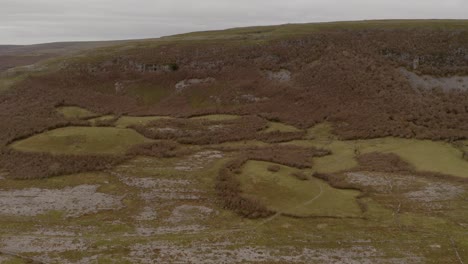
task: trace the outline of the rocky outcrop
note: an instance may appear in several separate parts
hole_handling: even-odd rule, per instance
[[[183,91],[187,88],[194,85],[205,84],[211,83],[215,82],[215,79],[211,77],[207,77],[209,78],[199,79],[189,79],[178,82],[175,86],[176,92],[178,92],[179,93]]]

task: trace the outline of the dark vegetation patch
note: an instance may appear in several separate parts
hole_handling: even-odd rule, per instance
[[[169,158],[181,156],[191,153],[187,148],[183,148],[175,142],[171,141],[164,140],[152,143],[138,145],[131,148],[127,151],[127,155],[134,156],[148,156],[162,158]]]
[[[276,172],[280,171],[281,167],[278,165],[271,165],[267,167],[268,171],[272,172]]]
[[[360,166],[356,170],[365,171],[376,171],[381,172],[402,173],[415,172],[414,168],[408,163],[402,160],[398,155],[391,153],[386,154],[375,152],[364,154],[358,156],[357,159]]]
[[[256,116],[243,116],[236,119],[228,120],[221,120],[217,121],[202,119],[165,119],[153,121],[145,125],[137,125],[131,127],[141,134],[148,138],[155,139],[160,139],[173,140],[183,144],[195,144],[200,145],[217,144],[226,142],[246,140],[258,140],[270,143],[275,143],[289,141],[296,139],[301,139],[305,134],[305,132],[281,132],[277,131],[265,133],[259,133],[267,127],[267,120]]]
[[[306,134],[306,132],[304,131],[291,132],[271,131],[273,132],[268,132],[262,133],[255,135],[255,139],[268,143],[279,143],[302,139]]]
[[[273,147],[254,147],[247,150],[245,149],[239,153],[237,158],[227,163],[220,171],[217,178],[216,189],[218,195],[223,203],[224,208],[232,210],[242,216],[248,218],[258,218],[267,217],[274,214],[258,201],[242,194],[241,187],[236,175],[240,174],[242,166],[249,160],[256,160],[276,163],[301,169],[311,167],[312,158],[328,155],[329,152],[319,149],[290,146],[275,146]]]
[[[145,126],[134,126],[133,128],[147,138],[158,139],[171,139],[186,144],[214,144],[231,141],[237,141],[255,138],[255,134],[267,127],[267,122],[261,118],[253,116],[245,116],[234,120],[214,121],[199,119],[169,119],[159,120],[151,122]]]
[[[126,156],[94,155],[54,155],[46,153],[28,153],[11,150],[5,150],[1,151],[0,166],[1,167],[8,171],[8,177],[16,179],[37,179],[84,172],[104,170],[109,168],[126,160]]]

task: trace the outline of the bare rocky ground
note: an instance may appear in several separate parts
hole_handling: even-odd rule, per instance
[[[67,217],[75,217],[86,214],[95,213],[101,210],[111,210],[116,209],[122,206],[120,202],[121,197],[113,196],[96,192],[99,186],[95,185],[83,185],[71,188],[66,188],[61,190],[32,188],[28,189],[8,191],[0,191],[0,215],[33,216],[46,213],[50,211],[63,211]]]
[[[189,79],[178,82],[175,86],[176,92],[180,92],[179,93],[183,91],[187,88],[194,85],[204,84],[211,83],[215,82],[215,79],[211,77],[207,77],[209,78],[199,79]]]
[[[195,245],[191,247],[181,247],[164,243],[155,242],[143,245],[138,244],[133,246],[130,256],[135,259],[140,263],[154,263],[154,261],[162,263],[170,259],[175,263],[182,263],[188,259],[192,263],[251,263],[255,262],[266,263],[345,263],[355,264],[368,263],[368,264],[375,263],[375,260],[386,255],[382,252],[371,246],[353,246],[348,248],[338,249],[311,249],[307,248],[300,250],[293,247],[289,247],[285,246],[278,249],[273,249],[262,247],[248,246],[237,248],[232,250],[225,244]],[[408,256],[403,258],[389,259],[387,263],[421,263],[422,258],[415,256]]]
[[[463,195],[465,191],[464,187],[451,182],[431,180],[433,181],[411,175],[407,175],[387,173],[371,172],[352,172],[346,174],[348,181],[361,186],[370,187],[381,193],[388,193],[397,192],[414,201],[421,202],[431,203],[456,199],[459,196]]]
[[[466,76],[441,77],[437,77],[426,75],[421,76],[414,73],[403,68],[400,68],[400,72],[408,79],[413,88],[420,88],[429,90],[432,89],[442,89],[447,91],[452,90],[457,90],[468,91],[468,77]]]
[[[226,154],[218,151],[203,150],[183,158],[163,160],[151,158],[138,158],[110,170],[100,184],[78,184],[60,189],[54,188],[46,189],[37,187],[0,189],[0,224],[6,228],[0,228],[0,262],[25,263],[33,259],[38,263],[246,263],[427,263],[430,256],[446,256],[442,260],[456,260],[454,248],[463,253],[463,244],[451,244],[446,234],[442,236],[431,228],[420,227],[418,223],[395,224],[390,210],[383,215],[389,219],[372,220],[372,215],[365,219],[296,219],[280,216],[271,221],[247,220],[221,208],[213,191],[217,162],[225,162],[228,158]],[[369,188],[372,196],[384,206],[389,197],[403,198],[427,210],[446,210],[448,202],[467,198],[465,187],[450,182],[429,180],[411,175],[403,175],[369,172],[349,172],[344,175],[347,181],[358,186]],[[455,231],[462,235],[468,226],[463,227],[462,213],[452,218],[460,224]],[[21,255],[24,260],[14,259],[14,255]],[[47,215],[58,211],[60,215]]]

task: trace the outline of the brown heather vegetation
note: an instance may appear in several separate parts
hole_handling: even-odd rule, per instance
[[[138,131],[151,138],[171,139],[175,136],[180,143],[207,144],[261,137],[262,141],[277,142],[299,138],[301,133],[271,133],[254,137],[253,133],[263,128],[264,122],[250,115],[256,115],[294,125],[300,128],[307,128],[326,120],[334,125],[334,133],[345,139],[362,139],[388,136],[438,140],[468,139],[468,91],[425,90],[413,88],[397,68],[402,67],[412,70],[413,61],[419,57],[420,64],[415,73],[441,76],[468,75],[468,30],[408,29],[358,29],[348,30],[332,29],[318,31],[305,36],[261,42],[231,42],[175,43],[156,45],[146,45],[99,54],[94,57],[77,57],[68,61],[56,71],[28,77],[11,89],[0,94],[0,146],[4,148],[14,140],[66,125],[68,121],[54,110],[59,105],[77,105],[98,114],[131,115],[165,115],[184,117],[206,114],[233,114],[246,115],[242,121],[249,123],[249,128],[231,121],[222,122],[227,128],[207,132],[201,123],[189,122],[186,126],[194,126],[181,135],[164,134],[148,127],[135,127]],[[215,82],[194,85],[179,93],[175,91],[175,85],[183,79],[213,77]],[[163,65],[178,65],[169,71],[142,72],[131,67],[132,63]],[[269,79],[266,72],[286,69],[291,72],[291,80],[284,82]],[[162,95],[153,102],[146,101],[133,90],[140,86]],[[124,83],[124,92],[116,92],[115,82]],[[156,127],[161,127],[164,123],[156,123]],[[183,124],[176,125],[185,128]]]
[[[359,165],[358,170],[363,171],[372,171],[387,172],[396,173],[413,172],[414,168],[408,163],[402,160],[398,155],[390,153],[384,154],[382,153],[375,152],[359,155],[357,158]]]
[[[153,121],[145,125],[138,125],[130,127],[146,137],[154,139],[167,139],[174,140],[183,144],[195,144],[200,145],[215,144],[234,141],[249,140],[258,140],[270,143],[276,143],[289,141],[302,138],[307,133],[303,131],[297,132],[283,132],[277,131],[265,133],[258,133],[268,127],[265,119],[255,116],[243,116],[237,119],[229,120],[215,121],[200,119],[164,119]]]
[[[255,138],[257,133],[268,126],[265,120],[261,118],[253,116],[245,116],[234,120],[217,121],[190,119],[164,119],[151,122],[145,126],[133,126],[134,129],[146,137],[154,139],[171,139],[186,144],[197,144],[201,145],[243,140]]]
[[[172,141],[162,140],[164,141],[160,141],[152,143],[138,145],[131,148],[126,152],[127,156],[148,156],[162,158],[168,158],[181,156],[185,155],[190,154],[190,151],[186,148],[181,147],[176,143]]]
[[[224,208],[229,209],[247,218],[257,218],[268,217],[274,213],[263,206],[260,202],[250,198],[244,197],[241,190],[240,184],[236,177],[241,171],[242,166],[249,160],[256,160],[276,163],[297,168],[310,168],[313,157],[329,155],[329,152],[318,149],[289,146],[275,146],[273,147],[256,147],[240,152],[239,157],[227,163],[220,171],[217,178],[216,189],[219,196],[223,202]]]
[[[1,153],[0,166],[8,171],[8,177],[16,179],[37,179],[91,171],[96,171],[108,169],[115,165],[124,161],[128,157],[122,156],[96,155],[88,155],[84,156],[80,155],[54,155],[46,153],[28,153],[11,150],[3,150]]]

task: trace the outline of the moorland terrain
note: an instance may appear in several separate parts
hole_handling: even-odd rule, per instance
[[[0,263],[466,263],[468,257],[468,20],[394,20],[287,25],[245,28],[184,34],[156,39],[105,43],[59,43],[20,47],[0,45]]]

